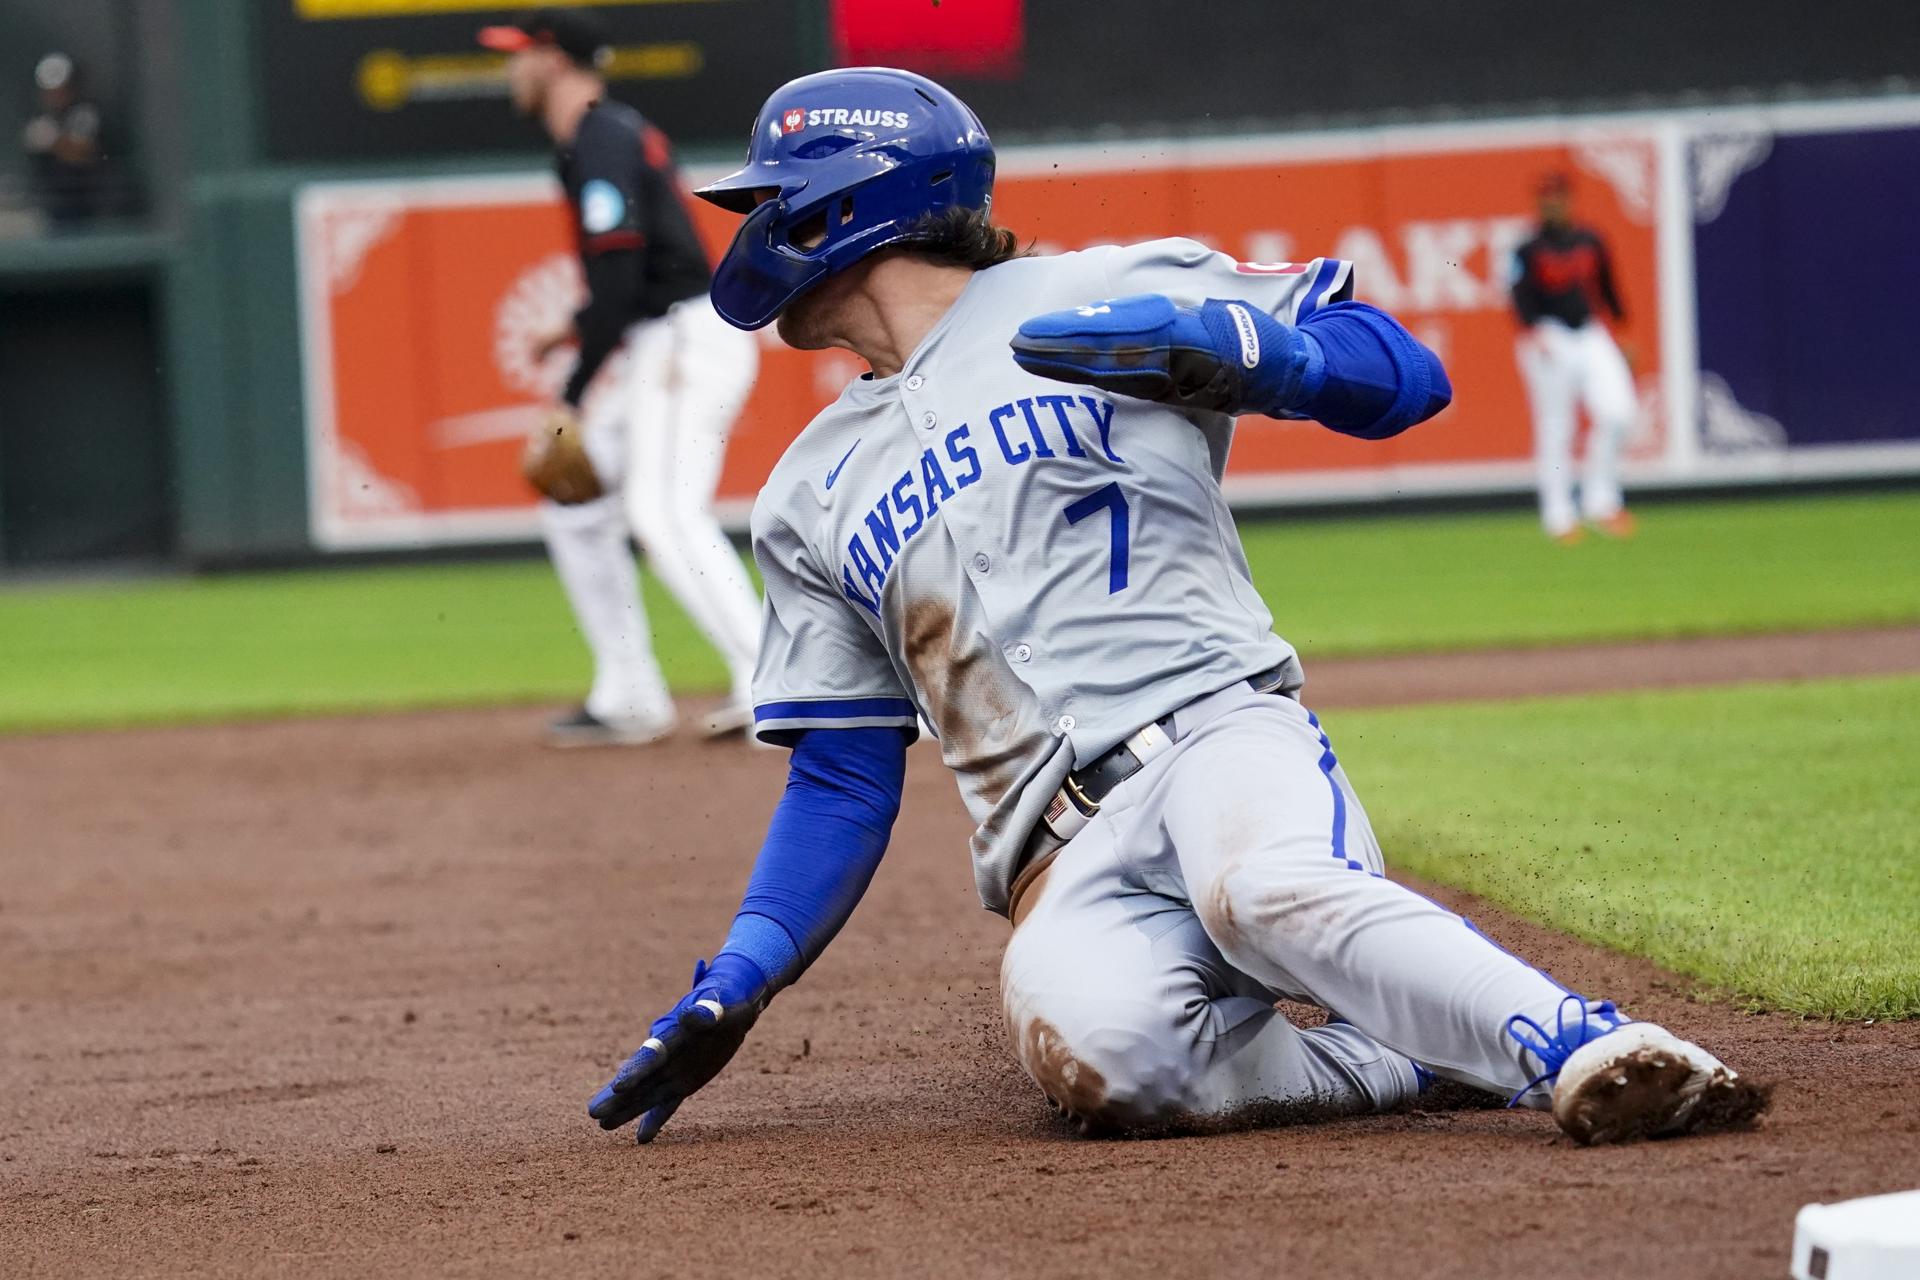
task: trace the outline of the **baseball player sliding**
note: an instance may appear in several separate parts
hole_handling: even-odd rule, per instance
[[[595,69],[607,46],[598,24],[586,15],[568,10],[536,10],[514,24],[482,30],[481,45],[510,53],[507,79],[516,108],[539,119],[554,140],[558,173],[572,209],[589,297],[569,331],[552,336],[539,354],[575,341],[579,354],[555,412],[532,435],[522,469],[544,497],[539,512],[548,550],[594,658],[594,681],[581,709],[550,726],[557,746],[651,742],[667,735],[676,723],[673,704],[655,659],[628,537],[629,529],[666,585],[727,662],[734,700],[707,720],[709,734],[737,732],[747,727],[761,606],[743,566],[710,513],[729,431],[752,388],[759,355],[754,339],[721,321],[707,298],[712,272],[683,203],[667,140],[635,110],[605,99],[605,85]],[[628,359],[622,382],[599,399],[602,411],[583,426],[576,415],[587,388],[610,354],[625,341]]]
[[[1634,532],[1633,516],[1626,510],[1618,476],[1618,456],[1635,414],[1635,394],[1629,366],[1596,310],[1603,307],[1617,324],[1625,319],[1605,242],[1593,231],[1571,221],[1571,186],[1563,174],[1549,174],[1539,185],[1540,228],[1515,254],[1512,300],[1524,332],[1517,346],[1518,362],[1528,391],[1534,422],[1537,483],[1542,523],[1548,535],[1569,546],[1581,540],[1583,519],[1610,536],[1626,538]],[[1584,403],[1590,424],[1578,507],[1574,500],[1572,451],[1577,409]]]
[[[697,194],[746,217],[714,280],[715,307],[738,327],[777,326],[794,348],[844,347],[871,366],[801,433],[775,468],[752,518],[769,607],[755,687],[757,734],[791,749],[791,774],[726,942],[588,1109],[606,1129],[635,1120],[643,1143],[726,1064],[769,1001],[818,957],[858,903],[887,845],[919,716],[932,725],[976,823],[972,861],[982,902],[1013,922],[1000,982],[1014,1054],[1051,1102],[1088,1129],[1219,1118],[1271,1103],[1344,1114],[1395,1108],[1443,1076],[1547,1110],[1582,1143],[1685,1131],[1758,1107],[1758,1095],[1703,1048],[1565,989],[1436,904],[1384,877],[1381,849],[1323,727],[1301,703],[1302,668],[1255,589],[1219,485],[1238,414],[1310,419],[1363,440],[1391,437],[1441,410],[1452,393],[1439,361],[1386,313],[1354,301],[1349,263],[1245,264],[1184,239],[1031,258],[989,216],[995,153],[975,114],[937,83],[898,70],[850,69],[802,77],[775,92],[756,121],[746,166]],[[1314,1001],[1335,1015],[1324,1028],[1298,1030],[1274,1010],[1279,997]]]

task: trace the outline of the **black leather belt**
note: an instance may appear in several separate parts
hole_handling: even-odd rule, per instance
[[[1140,729],[1089,764],[1070,773],[1043,813],[1042,826],[1062,843],[1083,829],[1098,811],[1102,802],[1122,783],[1142,770],[1148,762],[1172,746],[1173,712]],[[1246,684],[1259,694],[1279,691],[1283,686],[1289,663],[1283,663],[1247,678]]]

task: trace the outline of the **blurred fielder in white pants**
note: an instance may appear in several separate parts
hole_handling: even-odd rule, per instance
[[[608,52],[604,33],[591,15],[571,10],[534,10],[510,25],[487,27],[479,36],[482,46],[508,53],[507,80],[516,109],[539,119],[554,142],[557,173],[567,196],[588,295],[571,328],[541,343],[538,356],[573,341],[580,353],[554,412],[531,439],[523,470],[544,495],[539,512],[548,550],[595,662],[593,682],[582,707],[550,726],[556,745],[634,744],[655,741],[673,730],[676,712],[655,659],[628,534],[722,657],[730,673],[731,699],[705,726],[710,734],[742,731],[751,720],[749,688],[757,653],[761,607],[742,564],[710,512],[730,429],[751,391],[759,360],[755,339],[720,320],[708,298],[712,268],[688,215],[666,138],[631,107],[608,101],[597,69]],[[619,386],[604,388],[584,425],[574,416],[588,386],[623,342],[628,355]]]
[[[730,431],[753,386],[759,357],[755,339],[720,320],[705,295],[675,303],[664,317],[633,324],[626,332],[628,359],[620,384],[594,402],[595,413],[585,423],[585,446],[608,495],[582,504],[539,503],[546,545],[594,658],[594,680],[581,711],[553,725],[556,743],[649,742],[670,732],[676,716],[652,649],[629,532],[656,573],[723,658],[729,671],[732,698],[703,726],[710,735],[744,730],[751,719],[750,684],[758,649],[760,602],[735,551],[710,510]]]
[[[1540,229],[1516,251],[1512,299],[1524,331],[1517,344],[1517,357],[1532,409],[1540,516],[1547,535],[1569,545],[1581,539],[1582,520],[1615,537],[1631,536],[1635,522],[1626,510],[1618,476],[1619,455],[1637,408],[1631,368],[1598,313],[1603,307],[1616,323],[1624,319],[1606,245],[1593,230],[1572,223],[1570,189],[1565,175],[1553,174],[1539,188]],[[1573,451],[1577,409],[1584,406],[1590,424],[1576,506]]]

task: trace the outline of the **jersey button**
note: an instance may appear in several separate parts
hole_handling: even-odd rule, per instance
[[[983,552],[976,552],[972,558],[972,566],[975,571],[983,575],[989,572],[991,567],[990,558]]]
[[[1060,715],[1055,724],[1056,730],[1063,734],[1070,732],[1076,727],[1076,719],[1070,714]]]
[[[922,418],[922,424],[925,429],[932,430],[937,424],[937,416],[933,411],[927,411]]]
[[[1018,662],[1024,663],[1030,661],[1033,655],[1033,650],[1031,646],[1025,643],[1020,643],[1015,646],[1012,652],[1013,658]]]
[[[918,391],[925,385],[925,378],[917,373],[909,376],[905,381],[905,388],[909,391]]]

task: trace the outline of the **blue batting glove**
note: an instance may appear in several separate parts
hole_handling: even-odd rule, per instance
[[[1297,397],[1310,354],[1306,337],[1249,302],[1210,300],[1198,308],[1179,306],[1166,296],[1149,293],[1040,315],[1023,324],[1011,344],[1015,361],[1029,372],[1060,381],[1092,385],[1113,392],[1181,407],[1233,413],[1285,410]]]
[[[772,995],[770,984],[757,965],[737,953],[721,952],[712,963],[697,961],[691,991],[651,1026],[647,1039],[591,1101],[587,1113],[609,1131],[637,1118],[636,1141],[650,1143],[685,1100],[712,1080],[733,1056]]]

